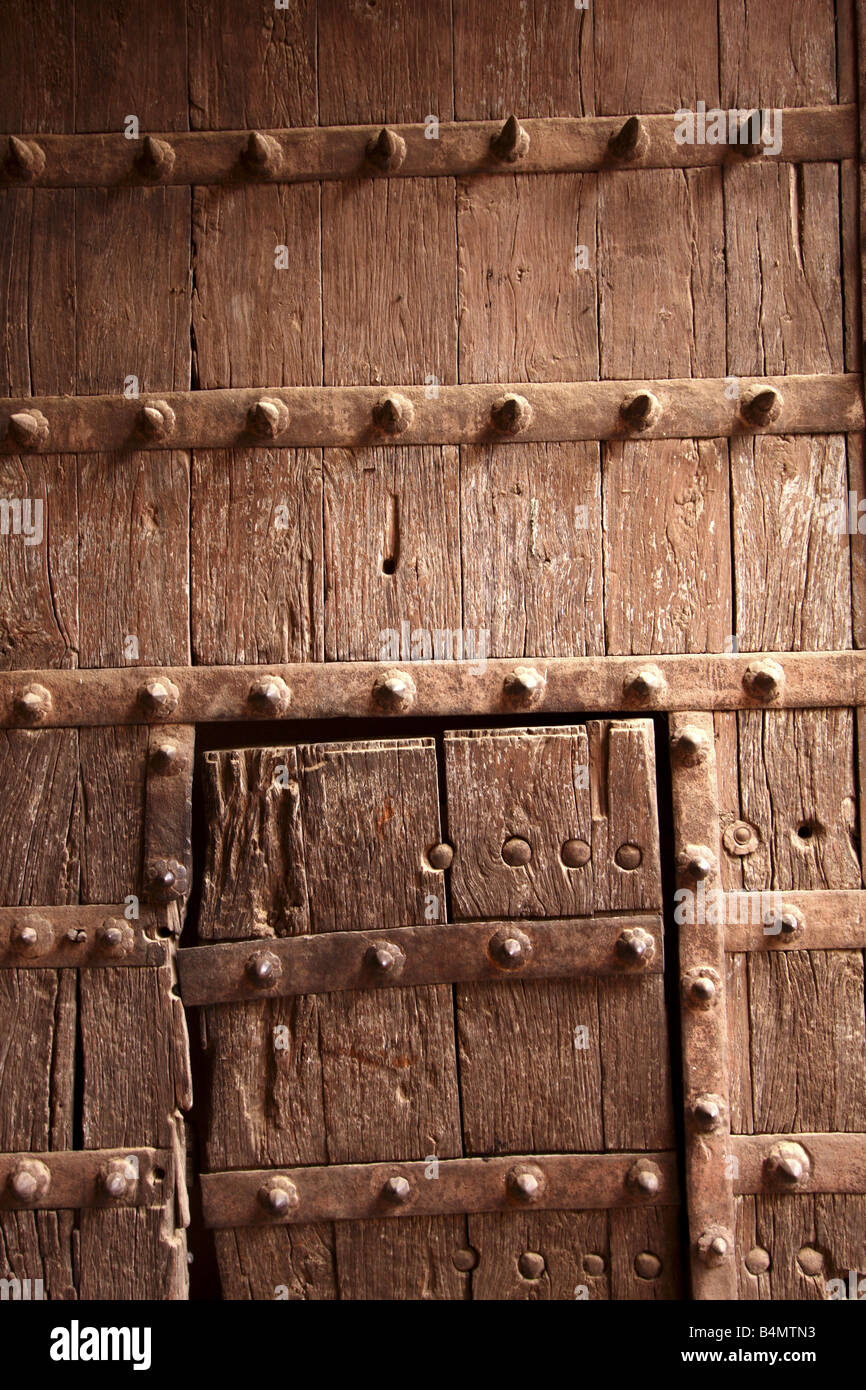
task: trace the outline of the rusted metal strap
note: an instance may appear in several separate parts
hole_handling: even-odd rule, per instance
[[[0,409],[0,451],[11,454],[109,451],[176,448],[331,447],[569,441],[633,438],[715,438],[759,434],[842,433],[864,429],[863,383],[859,373],[792,376],[626,381],[395,386],[262,387],[167,393],[132,400],[122,395],[7,398]]]
[[[717,710],[854,706],[866,703],[866,651],[849,650],[836,652],[632,657],[569,657],[514,660],[474,658],[461,661],[408,661],[403,665],[366,662],[307,663],[269,666],[55,669],[0,673],[0,727],[83,727],[154,723],[176,725],[259,719],[303,719],[415,715],[423,717],[478,716],[533,712],[678,711],[701,706]]]
[[[696,911],[692,923],[680,925],[680,966],[684,1100],[686,1112],[686,1175],[693,1293],[696,1299],[722,1299],[735,1297],[733,1188],[729,1174],[730,1130],[728,1045],[725,994],[726,973],[724,927]],[[711,891],[718,884],[720,843],[713,716],[704,712],[674,715],[670,722],[674,832],[678,889],[697,898],[698,884]]]
[[[734,892],[722,894],[718,901],[721,911],[717,919],[724,927],[725,947],[728,952],[795,950],[866,950],[866,890],[769,891],[768,892]]]
[[[119,1149],[0,1154],[0,1210],[53,1210],[92,1207],[125,1207],[162,1205],[172,1188],[174,1165],[172,1152],[146,1147]]]
[[[217,1172],[201,1176],[204,1218],[208,1228],[228,1228],[257,1225],[490,1212],[604,1209],[640,1205],[678,1205],[675,1154],[668,1152],[649,1153],[540,1155],[418,1161],[270,1170]]]
[[[690,138],[687,112],[630,117],[539,118],[502,121],[442,122],[431,116],[426,122],[388,126],[342,126],[250,131],[208,131],[126,135],[122,133],[61,135],[25,134],[5,139],[0,182],[13,186],[70,187],[236,184],[255,182],[288,183],[368,177],[430,177],[569,172],[617,168],[677,168],[752,163],[761,158],[788,162],[835,161],[856,155],[856,106],[824,105],[760,113],[749,110],[704,113],[703,121],[710,138],[699,138],[701,115],[693,112]]]
[[[151,902],[164,905],[175,903],[180,911],[189,893],[191,876],[192,785],[194,762],[195,730],[193,726],[176,725],[169,727],[154,727],[149,731],[144,834],[145,839],[144,874],[146,895]]]
[[[866,1195],[866,1134],[837,1132],[763,1135],[734,1135],[728,1140],[734,1175],[733,1184],[736,1194],[781,1193],[822,1193]]]
[[[15,968],[152,967],[165,964],[167,943],[150,935],[162,925],[161,915],[142,908],[138,919],[127,920],[125,904],[115,905],[64,905],[0,908],[0,968]]]
[[[537,979],[661,972],[663,968],[663,934],[661,918],[652,914],[574,919],[471,921],[373,931],[351,931],[294,937],[223,942],[180,951],[178,961],[181,991],[186,1006],[271,997],[359,989],[511,979]]]

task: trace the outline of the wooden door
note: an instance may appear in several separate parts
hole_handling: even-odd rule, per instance
[[[217,752],[205,759],[205,811],[209,833],[199,937],[234,945],[182,952],[184,997],[190,1002],[243,997],[251,1002],[208,1003],[204,1021],[212,1075],[208,1109],[204,1215],[215,1225],[224,1294],[258,1298],[672,1298],[680,1287],[679,1207],[662,968],[661,886],[652,723],[641,720],[447,733],[439,746],[429,738]],[[340,950],[316,994],[303,992],[318,934],[320,948]],[[404,957],[394,978],[364,963],[376,951],[394,954],[402,943]],[[292,1208],[270,1210],[268,1194],[285,1179],[299,1196]],[[382,1194],[394,1179],[411,1184],[404,1206]],[[538,1178],[538,1192],[513,1188],[515,1166]],[[587,1209],[569,1209],[569,1182],[583,1182]],[[502,1160],[490,1176],[467,1159]],[[266,957],[277,978],[249,976]],[[553,1155],[577,1171],[558,1174]]]

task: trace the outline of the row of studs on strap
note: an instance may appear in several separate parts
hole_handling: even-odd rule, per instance
[[[287,172],[283,147],[271,135],[252,130],[238,148],[237,173],[245,177],[275,179]],[[402,135],[386,126],[370,139],[360,135],[359,164],[366,163],[372,171],[387,174],[397,172],[406,159],[408,145]],[[2,172],[9,181],[26,183],[43,176],[47,163],[46,152],[36,139],[11,135],[8,140]],[[130,159],[130,174],[151,182],[159,182],[171,178],[177,157],[169,139],[147,135]],[[629,118],[608,140],[607,155],[614,162],[632,162],[644,158],[650,148],[650,135],[640,117],[636,115]],[[518,164],[530,151],[530,135],[513,113],[489,142],[490,157],[501,163]],[[743,158],[751,159],[761,155],[760,116],[756,127],[755,113],[747,116],[740,126],[735,150]]]
[[[289,429],[290,417],[287,405],[280,399],[263,396],[248,411],[238,430],[239,441],[253,437],[275,441]],[[176,414],[166,400],[155,399],[139,407],[130,441],[152,444],[170,443],[176,432]],[[783,397],[776,387],[756,385],[743,392],[739,402],[738,415],[746,427],[762,429],[778,420],[783,404]],[[9,420],[7,437],[18,447],[27,451],[45,450],[50,446],[51,426],[45,414],[34,406],[14,413]],[[490,426],[503,437],[515,437],[527,430],[533,419],[533,410],[529,401],[519,393],[509,392],[494,401],[490,409]],[[399,436],[410,428],[415,418],[415,405],[399,392],[390,392],[371,407],[371,425],[384,436]],[[645,387],[626,394],[620,406],[620,420],[626,429],[638,433],[654,428],[662,417],[663,407],[654,393]]]
[[[383,713],[404,714],[411,710],[417,698],[417,687],[412,674],[395,667],[387,669],[375,678],[371,688],[371,699]],[[245,713],[261,717],[279,718],[285,716],[290,707],[292,696],[290,688],[278,674],[257,678],[249,688],[245,711],[239,707],[238,718]],[[503,695],[515,709],[530,709],[542,704],[547,683],[544,674],[533,667],[518,666],[503,681]],[[761,658],[748,666],[743,676],[743,686],[748,695],[763,704],[770,704],[781,695],[785,680],[783,668],[771,658]],[[137,692],[137,703],[143,719],[157,721],[171,715],[179,705],[180,691],[171,679],[162,677],[146,681]],[[623,699],[625,704],[650,708],[663,703],[669,686],[661,670],[652,663],[624,682]],[[13,704],[16,715],[29,725],[37,725],[47,719],[53,707],[53,698],[49,688],[34,682],[16,693]],[[699,730],[692,737],[687,730],[677,744],[682,757],[701,756],[703,751]]]

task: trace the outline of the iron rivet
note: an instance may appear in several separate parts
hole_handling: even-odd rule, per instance
[[[33,684],[25,688],[20,694],[15,697],[14,706],[16,713],[28,723],[35,724],[43,722],[52,709],[53,701],[50,691],[40,684]]]
[[[113,1200],[119,1200],[129,1195],[136,1184],[127,1162],[122,1159],[110,1160],[106,1167],[99,1175],[99,1183],[106,1196]]]
[[[248,959],[245,966],[246,975],[252,984],[257,988],[266,989],[276,984],[282,975],[282,966],[278,957],[272,952],[268,950],[261,950],[253,953]]]
[[[299,1195],[295,1184],[287,1178],[270,1178],[259,1190],[257,1194],[257,1199],[260,1205],[272,1216],[278,1218],[287,1216],[299,1206]]]
[[[741,857],[753,853],[759,845],[759,837],[754,827],[744,821],[734,821],[727,825],[723,832],[723,843],[727,853]]]
[[[617,937],[614,948],[615,954],[618,960],[626,965],[646,967],[652,962],[655,952],[655,942],[653,937],[642,928],[625,928]]]
[[[38,948],[39,942],[39,935],[35,927],[30,922],[21,924],[13,924],[10,934],[10,943],[17,949],[23,952],[31,952]]]
[[[144,138],[142,151],[137,160],[137,167],[144,176],[151,179],[165,179],[172,173],[176,159],[175,152],[170,143],[147,134]]]
[[[141,407],[136,418],[136,433],[142,438],[152,442],[162,442],[168,440],[175,432],[176,416],[174,411],[165,400],[155,400]]]
[[[452,846],[444,842],[432,846],[428,851],[427,858],[430,865],[433,869],[443,871],[449,869],[453,861],[454,852]]]
[[[590,861],[591,853],[590,845],[581,839],[569,839],[564,842],[561,848],[560,855],[563,864],[569,868],[580,868]]]
[[[14,1196],[21,1202],[32,1203],[45,1196],[51,1185],[51,1172],[41,1160],[33,1159],[25,1159],[18,1162],[9,1177],[9,1183]]]
[[[174,859],[152,861],[147,865],[145,875],[148,896],[151,900],[164,903],[181,899],[186,895],[189,884],[189,876],[186,866]]]
[[[291,702],[291,690],[281,677],[274,675],[267,675],[254,681],[248,693],[248,703],[257,712],[272,717],[277,717],[284,714]]]
[[[584,1256],[583,1263],[583,1270],[585,1274],[591,1277],[600,1277],[605,1273],[606,1265],[604,1257],[596,1253],[589,1253]]]
[[[412,707],[416,696],[416,687],[411,675],[401,670],[391,668],[376,678],[373,688],[373,700],[385,711],[391,713],[403,713]]]
[[[620,129],[611,136],[608,143],[609,154],[614,158],[625,161],[641,158],[646,152],[649,146],[649,136],[643,124],[636,114],[627,119]]]
[[[491,423],[496,430],[503,434],[516,435],[524,431],[531,423],[533,412],[529,401],[521,395],[514,393],[508,393],[493,402],[490,412]]]
[[[802,914],[797,909],[783,905],[781,911],[768,910],[763,917],[764,934],[770,936],[779,936],[785,939],[790,940],[804,929]]]
[[[716,971],[709,967],[701,967],[686,973],[682,978],[681,985],[685,999],[693,1008],[708,1009],[714,1006],[718,1001],[721,982]]]
[[[650,664],[641,669],[638,673],[626,681],[625,690],[626,696],[639,702],[644,703],[660,698],[665,690],[667,683],[662,672],[657,666]]]
[[[518,1260],[518,1270],[523,1277],[528,1280],[538,1280],[545,1271],[545,1260],[541,1254],[531,1251],[526,1251],[521,1254]]]
[[[405,159],[407,151],[406,141],[396,132],[384,126],[376,136],[369,140],[366,147],[366,158],[374,167],[384,172],[392,172],[400,167]]]
[[[541,702],[546,688],[546,677],[535,667],[518,666],[504,678],[504,691],[507,698],[512,704],[524,708],[535,706]]]
[[[806,1182],[811,1174],[811,1163],[808,1153],[800,1144],[792,1141],[782,1141],[774,1145],[764,1163],[764,1170],[767,1180],[774,1185],[783,1188],[791,1188]]]
[[[496,159],[502,162],[513,163],[524,157],[528,152],[530,144],[530,138],[528,132],[520,125],[516,115],[510,114],[499,132],[491,138],[490,145],[491,152]]]
[[[662,1174],[658,1166],[650,1160],[641,1158],[634,1163],[627,1174],[626,1182],[629,1187],[636,1189],[643,1195],[650,1197],[657,1195],[661,1189],[662,1181]]]
[[[405,1205],[411,1199],[412,1191],[409,1181],[403,1175],[395,1175],[388,1178],[382,1187],[382,1195],[385,1200],[396,1205]]]
[[[700,1258],[706,1265],[715,1267],[721,1265],[729,1255],[734,1243],[731,1235],[725,1228],[715,1225],[706,1229],[699,1237],[697,1241],[697,1251]]]
[[[394,436],[404,433],[411,425],[414,419],[414,406],[409,399],[398,393],[392,393],[379,400],[372,408],[372,418],[374,426],[383,433]]]
[[[162,775],[173,775],[182,771],[182,760],[179,746],[175,743],[166,741],[156,746],[151,753],[150,763],[153,770]]]
[[[739,414],[745,423],[755,428],[763,428],[776,421],[780,416],[783,404],[783,398],[778,390],[771,386],[753,386],[744,391],[740,398]]]
[[[682,728],[673,741],[673,751],[679,762],[686,766],[697,766],[706,760],[709,749],[709,743],[706,735],[703,730],[696,726],[689,725]]]
[[[740,824],[735,827],[733,832],[734,838],[738,844],[746,844],[750,838],[750,830],[748,826],[744,824]]]
[[[5,165],[6,172],[12,177],[28,180],[38,177],[44,170],[46,163],[46,157],[42,148],[34,141],[25,141],[12,134],[8,141]]]
[[[743,677],[743,684],[748,693],[764,704],[769,704],[780,696],[784,687],[785,677],[783,668],[772,659],[766,659],[750,664]]]
[[[662,1266],[660,1259],[654,1254],[650,1252],[641,1252],[635,1257],[634,1266],[635,1272],[639,1278],[646,1280],[654,1280],[660,1275]]]
[[[747,1271],[751,1274],[757,1276],[769,1271],[771,1262],[769,1254],[763,1247],[755,1246],[747,1254],[744,1261]]]
[[[631,843],[626,843],[618,847],[614,856],[616,864],[624,870],[631,871],[637,869],[642,861],[642,852],[639,847]]]
[[[501,856],[504,862],[511,867],[518,867],[526,865],[532,859],[532,849],[530,845],[525,839],[518,837],[511,837],[502,845]]]
[[[67,940],[75,944],[83,944],[87,939],[86,931],[82,928],[70,928],[66,933]]]
[[[515,1165],[506,1176],[506,1187],[512,1198],[521,1204],[530,1205],[539,1201],[543,1194],[545,1183],[543,1171],[537,1166],[532,1164]]]
[[[250,432],[262,438],[275,438],[287,429],[290,417],[287,405],[282,400],[266,397],[262,397],[248,411],[247,422]]]
[[[47,444],[50,433],[49,423],[45,415],[37,409],[31,408],[14,413],[10,416],[8,428],[9,437],[21,448],[30,451],[43,448]]]
[[[96,932],[96,941],[99,947],[108,951],[116,951],[123,947],[125,938],[125,925],[115,920],[108,920],[99,926]]]
[[[179,691],[176,685],[168,679],[150,679],[139,690],[138,701],[146,713],[153,717],[168,715],[176,709],[179,699]]]
[[[515,971],[523,968],[533,953],[532,943],[527,935],[518,928],[509,925],[499,928],[488,941],[488,951],[491,958],[499,968],[509,971]]]
[[[723,1122],[726,1112],[726,1107],[722,1097],[710,1093],[699,1096],[692,1107],[692,1116],[696,1129],[709,1134],[719,1128]]]
[[[798,1251],[797,1262],[803,1274],[809,1277],[814,1277],[819,1275],[823,1272],[826,1262],[824,1254],[813,1247],[804,1246]]]
[[[274,175],[282,164],[282,150],[278,142],[271,137],[254,130],[249,136],[241,157],[241,162],[250,173],[256,175]]]
[[[468,1272],[474,1269],[478,1263],[478,1252],[469,1246],[452,1252],[452,1262],[455,1268],[462,1272]]]
[[[370,943],[365,952],[364,961],[376,974],[393,976],[399,974],[405,964],[405,954],[399,946],[387,940],[381,940]]]
[[[662,414],[662,407],[657,397],[647,389],[640,389],[625,396],[620,407],[620,417],[629,429],[639,433],[645,431],[657,424]]]
[[[677,857],[677,864],[682,873],[695,880],[705,880],[713,874],[716,866],[716,857],[707,845],[686,845]]]

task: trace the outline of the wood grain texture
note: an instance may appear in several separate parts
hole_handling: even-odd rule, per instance
[[[571,5],[551,6],[532,0],[504,0],[492,15],[484,0],[469,0],[453,9],[455,117],[459,120],[505,118],[512,112],[524,116],[595,115],[593,75],[594,71],[593,33],[596,17]]]
[[[316,124],[317,116],[316,28],[317,0],[304,0],[281,9],[264,7],[256,18],[229,0],[186,0],[190,128],[197,130],[240,130]]]

